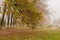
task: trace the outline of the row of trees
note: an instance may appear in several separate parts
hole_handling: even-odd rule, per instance
[[[6,20],[6,25],[9,25],[10,26],[10,25],[15,23],[15,24],[18,24],[19,23],[19,24],[25,25],[30,27],[31,25],[32,29],[40,23],[41,19],[44,19],[44,16],[43,15],[46,14],[48,11],[46,11],[46,9],[45,9],[47,5],[45,5],[44,1],[41,0],[40,1],[39,0],[6,0],[4,1],[4,5],[3,5],[4,6],[2,10],[3,10],[2,20],[1,20],[1,25],[4,25],[4,22]],[[5,18],[5,15],[6,15],[6,18]],[[38,6],[38,5],[40,5],[40,6]],[[37,6],[39,7],[37,8]],[[38,11],[39,8],[39,11]],[[37,4],[39,4],[37,5]],[[4,19],[6,19],[4,20]],[[39,2],[38,2],[39,1]],[[40,12],[39,11],[40,11]],[[17,26],[18,26],[18,25]]]

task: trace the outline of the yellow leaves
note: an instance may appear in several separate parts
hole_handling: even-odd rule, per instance
[[[38,11],[35,5],[35,4],[37,0],[33,0],[33,2],[31,3],[28,2],[28,0],[15,0],[11,1],[9,0],[4,1],[6,2],[7,8],[6,8],[10,14],[11,13],[12,13],[14,18],[16,19],[21,17],[21,19],[20,20],[24,23],[34,23],[35,24],[39,22],[43,17],[42,11],[40,14]]]

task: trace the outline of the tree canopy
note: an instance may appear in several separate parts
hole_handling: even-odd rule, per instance
[[[24,23],[28,25],[31,24],[32,26],[33,27],[38,24],[39,24],[39,22],[42,18],[43,20],[43,13],[42,12],[38,12],[38,10],[35,5],[38,0],[28,1],[30,0],[5,0],[4,4],[6,5],[4,7],[6,8],[4,9],[5,11],[5,15],[6,13],[9,17],[10,13],[14,15],[12,16],[14,19],[15,20],[18,18],[22,21],[20,22],[23,23],[24,25]],[[8,17],[8,19],[9,19],[9,18]],[[22,19],[20,19],[20,18],[21,18]],[[3,20],[2,19],[2,21],[3,21]],[[3,12],[4,12],[4,11],[3,11]]]

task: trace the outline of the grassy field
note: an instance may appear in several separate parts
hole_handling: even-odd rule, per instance
[[[0,34],[0,40],[60,40],[60,30],[38,30],[36,29],[32,30],[28,28],[21,28],[19,29],[12,29],[4,30],[0,30],[0,33],[4,33],[5,34]]]

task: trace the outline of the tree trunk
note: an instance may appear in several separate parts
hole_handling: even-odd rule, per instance
[[[6,10],[6,5],[5,3],[4,8],[2,17],[1,24],[3,25],[4,22],[4,18]]]
[[[13,24],[13,12],[11,15],[11,24]]]
[[[8,23],[7,24],[9,29],[10,25],[9,23],[10,19],[10,12],[8,15]]]
[[[5,12],[2,16],[1,25],[3,25],[4,21]]]

